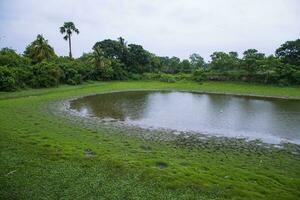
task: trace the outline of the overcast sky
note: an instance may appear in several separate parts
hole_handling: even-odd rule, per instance
[[[36,35],[40,33],[46,37],[59,55],[68,55],[68,45],[59,32],[59,27],[66,21],[73,21],[81,33],[73,37],[73,54],[78,57],[84,52],[89,52],[96,41],[100,41],[107,38],[114,39],[120,36],[124,37],[128,42],[140,44],[146,49],[160,56],[175,56],[186,59],[191,53],[198,53],[207,60],[214,51],[236,51],[240,54],[248,48],[255,48],[267,54],[272,54],[276,48],[286,41],[300,38],[300,0],[168,0],[133,0],[127,1],[123,0],[0,0],[0,47],[10,47],[22,53],[26,45],[35,39]]]

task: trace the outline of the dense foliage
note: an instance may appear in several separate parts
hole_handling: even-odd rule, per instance
[[[85,81],[94,80],[126,80],[153,79],[165,82],[174,82],[180,80],[194,80],[200,82],[207,80],[222,81],[243,81],[267,84],[286,85],[300,85],[300,39],[293,41],[289,41],[283,44],[276,50],[275,55],[266,56],[255,49],[249,49],[244,52],[241,59],[236,52],[214,52],[211,56],[211,61],[206,63],[202,57],[197,54],[193,54],[187,59],[182,60],[176,57],[160,57],[155,55],[144,49],[141,45],[135,44],[129,44],[121,37],[116,40],[107,39],[102,41],[96,42],[92,49],[92,52],[83,54],[80,58],[74,59],[70,57],[62,57],[56,56],[54,50],[42,35],[38,35],[36,39],[32,43],[28,45],[23,55],[19,55],[14,50],[7,48],[0,49],[0,91],[13,91],[22,88],[31,87],[35,88],[56,86],[60,84],[69,84],[73,85],[80,84]],[[78,33],[78,29],[68,24],[60,28],[62,32],[66,33],[66,39],[70,39],[72,31]]]

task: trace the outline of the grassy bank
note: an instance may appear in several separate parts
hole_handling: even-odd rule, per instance
[[[0,163],[0,199],[7,199],[297,199],[300,195],[300,156],[285,149],[269,149],[259,146],[231,147],[218,142],[213,145],[193,145],[188,142],[170,141],[156,141],[146,140],[126,134],[72,123],[67,119],[58,117],[50,112],[45,105],[57,100],[106,91],[136,89],[170,89],[225,93],[259,95],[296,98],[300,98],[300,89],[234,83],[208,82],[201,85],[193,82],[160,83],[162,82],[98,82],[77,86],[64,86],[49,89],[29,90],[12,93],[0,93],[0,148],[1,152]]]

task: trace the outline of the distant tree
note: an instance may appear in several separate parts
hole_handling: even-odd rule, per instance
[[[190,63],[193,67],[194,69],[203,68],[205,67],[205,62],[203,58],[198,54],[194,53],[195,54],[190,55],[189,60],[190,58]]]
[[[247,71],[249,75],[254,74],[259,68],[260,62],[265,59],[265,54],[261,53],[260,53],[255,49],[247,49],[243,54],[242,68]]]
[[[283,63],[278,58],[271,55],[262,60],[259,61],[259,66],[257,69],[256,73],[261,76],[261,78],[260,82],[267,83],[273,83],[277,81],[276,79],[278,79],[278,73],[276,73],[276,70],[282,67]]]
[[[300,39],[298,39],[294,41],[288,41],[281,45],[276,51],[276,56],[278,57],[285,63],[297,66],[300,68]]]
[[[237,67],[239,63],[239,60],[236,52],[231,52],[228,54],[224,52],[214,52],[211,56],[211,62],[209,65],[209,67],[213,70],[220,72],[230,71],[231,70],[235,70]]]
[[[118,40],[121,46],[121,50],[120,48],[121,52],[120,58],[119,60],[125,64],[128,64],[128,52],[127,43],[124,38],[120,37],[119,36]]]
[[[161,71],[165,73],[169,73],[173,74],[179,72],[180,70],[180,62],[181,62],[179,58],[174,56],[170,58],[166,56],[167,57],[158,57],[160,61],[161,67]]]
[[[128,55],[129,53],[128,60],[128,64],[130,68],[127,70],[134,73],[141,73],[150,71],[150,66],[149,68],[150,62],[150,54],[148,51],[144,50],[142,46],[140,45],[133,44],[129,44],[128,47]]]
[[[187,73],[191,73],[193,71],[192,67],[193,68],[191,64],[188,59],[183,59],[185,60],[182,60],[180,64],[180,68],[179,72]]]
[[[113,76],[113,70],[111,66],[111,60],[105,57],[104,53],[100,46],[94,46],[93,51],[93,52],[91,55],[90,59],[94,64],[94,69],[93,76],[95,80],[110,80]]]
[[[230,57],[238,59],[236,58],[238,58],[238,54],[239,53],[235,52],[232,51],[228,53]]]
[[[126,62],[125,58],[124,57],[124,52],[126,52],[126,46],[124,46],[121,42],[125,42],[123,40],[120,42],[115,40],[107,39],[96,43],[93,47],[94,51],[96,48],[100,48],[102,50],[104,58],[105,57],[111,59],[117,59],[122,62]]]
[[[98,46],[96,46],[93,50],[92,56],[91,59],[97,67],[102,68],[105,66],[105,62],[107,62],[107,59],[105,58],[103,50]]]
[[[47,41],[40,33],[32,43],[27,46],[24,52],[24,56],[30,58],[34,64],[39,63],[46,60],[49,60],[56,57],[54,50],[48,43],[48,39]]]
[[[15,50],[8,48],[2,48],[0,51],[0,66],[4,66],[5,65],[8,67],[25,67],[29,65],[30,65],[30,59],[26,57],[24,57],[16,53]]]
[[[71,41],[71,37],[73,32],[77,33],[78,35],[79,33],[79,31],[75,26],[73,22],[65,22],[63,26],[59,28],[61,29],[60,30],[61,34],[65,34],[64,39],[69,41],[69,57],[72,58]]]
[[[151,66],[150,72],[156,72],[156,73],[161,71],[162,69],[162,63],[160,57],[159,57],[154,54],[150,54],[150,68]]]

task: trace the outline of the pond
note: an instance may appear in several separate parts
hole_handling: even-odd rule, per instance
[[[112,119],[125,122],[126,124],[138,126],[143,128],[166,129],[178,131],[193,132],[197,132],[211,136],[220,136],[245,138],[250,140],[259,139],[267,143],[276,144],[282,142],[288,142],[300,144],[300,100],[295,100],[242,96],[238,96],[214,94],[207,94],[186,92],[164,91],[129,91],[125,92],[115,92],[83,97],[70,102],[70,108],[74,110],[79,114],[83,116],[88,116],[97,117],[101,119]]]

